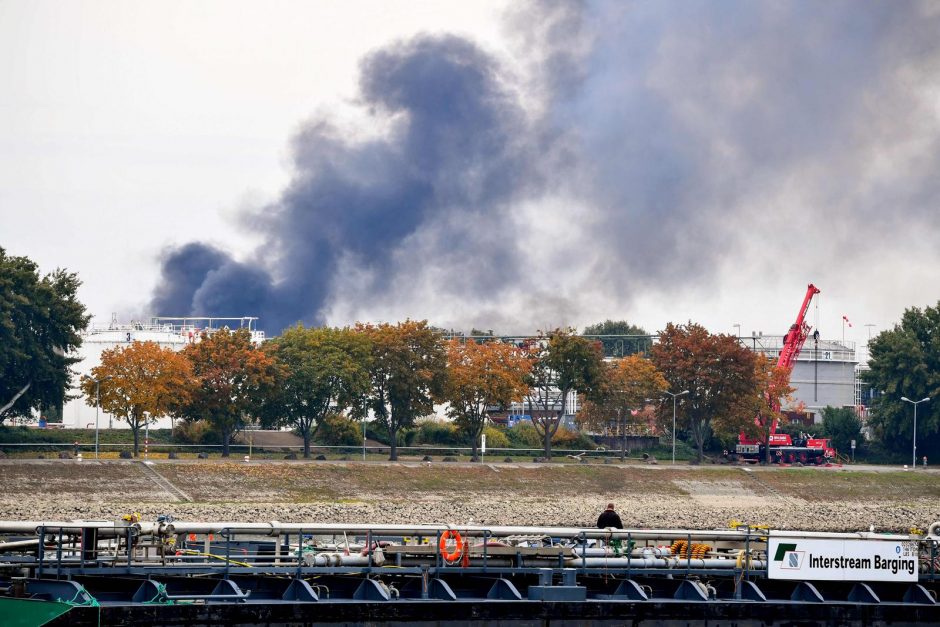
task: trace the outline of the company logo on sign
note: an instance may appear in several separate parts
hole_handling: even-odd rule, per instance
[[[777,548],[774,558],[774,562],[781,562],[780,568],[787,569],[796,570],[801,569],[806,551],[798,551],[796,542],[792,544],[786,543],[780,543]]]

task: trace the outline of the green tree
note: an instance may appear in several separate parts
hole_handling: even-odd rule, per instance
[[[294,426],[304,439],[304,457],[309,459],[311,439],[331,413],[341,413],[354,406],[369,389],[369,362],[371,357],[368,337],[347,328],[305,328],[301,323],[288,329],[279,337],[267,343],[263,349],[281,365],[281,374],[278,384],[265,404],[264,422],[268,424]]]
[[[133,433],[134,444],[133,455],[139,456],[139,432],[144,426],[155,423],[158,418],[175,411],[189,400],[192,377],[192,365],[185,357],[169,348],[160,347],[156,342],[138,342],[105,350],[101,353],[101,364],[91,370],[92,377],[83,379],[81,385],[87,404],[94,406],[100,394],[100,407],[105,411],[128,423]]]
[[[839,408],[828,406],[822,410],[822,428],[825,436],[831,439],[833,447],[844,454],[851,450],[851,441],[855,439],[858,444],[862,441],[862,423],[853,408]]]
[[[397,460],[398,433],[402,429],[412,426],[416,418],[432,413],[435,401],[442,399],[446,379],[446,355],[441,334],[428,326],[427,321],[405,321],[392,325],[385,323],[378,325],[358,324],[356,329],[371,341],[370,379],[372,384],[359,410],[360,415],[371,410],[376,420],[384,426],[389,435],[390,460]]]
[[[247,417],[261,413],[265,398],[271,395],[278,378],[278,369],[275,360],[253,345],[249,331],[243,328],[232,332],[227,329],[218,330],[210,334],[203,332],[199,341],[188,345],[182,352],[191,362],[195,381],[189,401],[180,407],[179,412],[187,420],[207,419],[222,436],[222,457],[229,457],[231,438],[244,427]]]
[[[511,402],[521,400],[526,392],[525,377],[530,367],[530,362],[526,355],[514,345],[495,342],[478,343],[473,340],[452,340],[447,343],[448,367],[444,398],[449,404],[448,414],[454,419],[455,423],[471,443],[473,461],[479,461],[478,450],[480,438],[490,410],[507,407]]]
[[[546,461],[551,459],[552,438],[558,430],[566,411],[567,400],[573,391],[589,396],[601,382],[603,371],[603,360],[599,343],[591,341],[575,334],[573,329],[556,329],[543,335],[529,349],[532,366],[526,378],[526,400],[529,406],[533,425],[541,438]]]
[[[685,325],[668,324],[660,336],[660,342],[653,347],[651,358],[669,384],[670,389],[677,392],[686,390],[690,393],[678,398],[680,424],[688,428],[691,433],[697,449],[697,458],[700,463],[704,456],[704,445],[714,432],[730,435],[752,427],[754,422],[754,397],[759,391],[755,353],[740,345],[735,337],[727,335],[713,335],[700,325],[690,322]],[[659,408],[662,418],[672,417],[673,402],[664,400]]]
[[[80,361],[73,353],[81,344],[81,332],[87,327],[90,317],[85,312],[85,308],[77,299],[77,290],[81,283],[76,274],[60,269],[41,277],[38,266],[26,257],[11,257],[0,247],[0,424],[9,416],[30,416],[32,410],[47,407],[59,408],[67,398],[67,391],[71,385],[71,366]]]
[[[919,404],[917,408],[917,436],[918,456],[940,457],[940,302],[935,307],[911,308],[905,311],[898,325],[881,333],[870,341],[870,369],[863,373],[863,379],[881,394],[873,400],[869,422],[874,438],[881,441],[886,449],[898,452],[909,451],[913,440],[913,411],[910,405],[900,399],[906,397],[915,401],[929,397],[932,401]]]
[[[585,327],[582,335],[597,339],[602,343],[603,352],[605,357],[622,357],[639,353],[649,353],[652,345],[652,339],[647,331],[641,327],[634,325],[622,320],[617,321],[609,320]],[[609,337],[611,336],[625,336],[623,337]]]

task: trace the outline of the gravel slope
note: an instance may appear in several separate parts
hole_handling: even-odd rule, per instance
[[[914,473],[836,469],[747,469],[724,467],[670,467],[558,464],[461,464],[297,462],[161,462],[150,467],[192,499],[190,503],[160,485],[140,463],[0,460],[5,489],[0,497],[0,520],[114,519],[127,512],[139,510],[146,520],[168,512],[178,519],[303,522],[446,523],[460,524],[592,526],[606,501],[614,501],[627,528],[720,528],[735,520],[777,528],[828,531],[880,530],[906,532],[940,520],[940,475],[931,471]]]

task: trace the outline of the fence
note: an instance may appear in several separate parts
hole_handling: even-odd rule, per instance
[[[82,453],[83,457],[94,454],[95,442],[60,443],[0,443],[0,451],[12,452],[16,451]],[[388,445],[370,446],[311,445],[311,454],[326,454],[351,456],[387,455],[391,451]],[[397,446],[397,452],[403,456],[428,456],[447,457],[472,455],[472,447],[443,446]],[[148,453],[198,453],[202,452],[221,453],[223,445],[149,443]],[[619,449],[552,449],[552,456],[556,459],[572,459],[579,461],[589,458],[619,458]],[[256,454],[265,455],[302,452],[303,445],[282,445],[263,447],[251,444],[233,443],[228,446],[232,454]],[[526,457],[541,458],[544,452],[542,448],[488,448],[484,451],[477,449],[481,459],[502,459],[506,457]],[[99,452],[133,450],[133,443],[98,443]],[[146,445],[141,441],[139,448],[142,456]]]

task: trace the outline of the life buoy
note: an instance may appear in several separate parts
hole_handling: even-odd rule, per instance
[[[446,562],[455,562],[459,560],[463,553],[464,549],[464,543],[462,538],[458,531],[449,529],[444,531],[441,535],[439,543],[439,550],[442,557]],[[447,546],[448,542],[451,538],[455,541],[453,550],[449,550]]]

